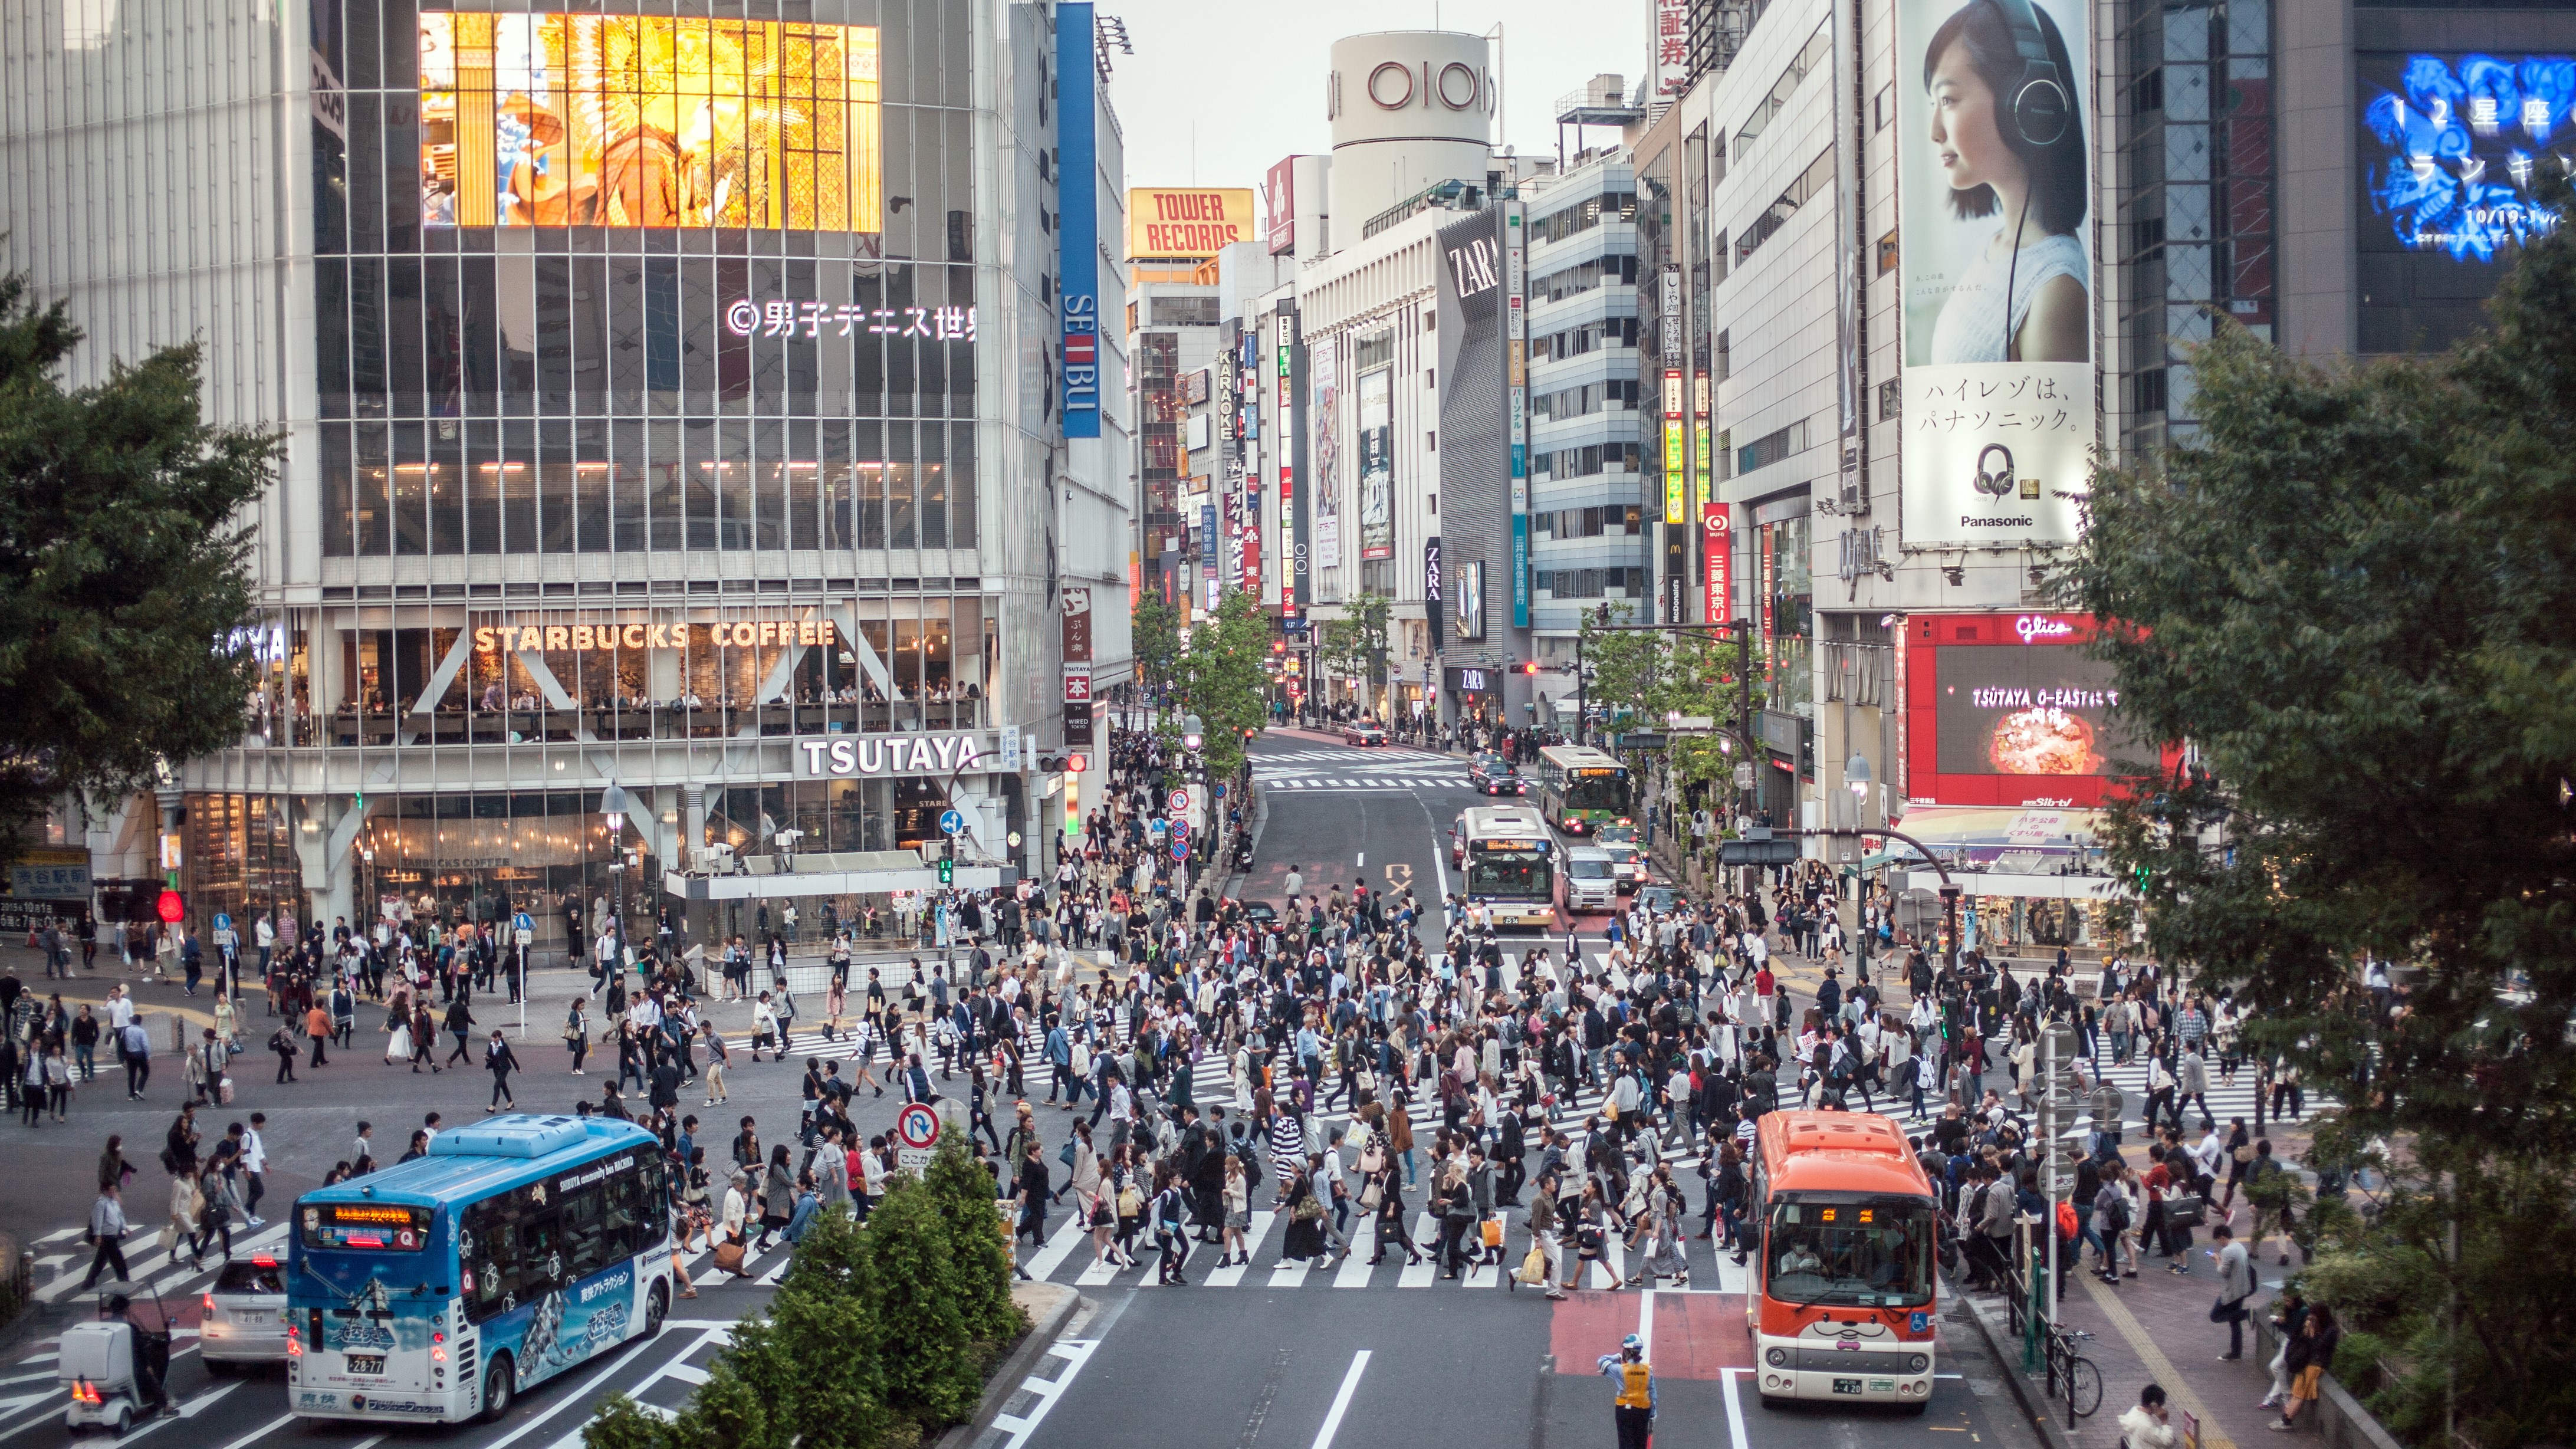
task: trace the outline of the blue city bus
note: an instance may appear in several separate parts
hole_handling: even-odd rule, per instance
[[[657,1334],[673,1299],[664,1155],[657,1137],[629,1121],[514,1113],[438,1134],[426,1156],[305,1195],[293,1207],[288,1284],[288,1383],[291,1412],[310,1418],[422,1423],[497,1418],[519,1392],[627,1340]]]

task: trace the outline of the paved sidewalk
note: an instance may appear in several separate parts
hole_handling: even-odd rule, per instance
[[[2256,1348],[2255,1320],[2246,1323],[2244,1359],[2227,1362],[2227,1327],[2208,1320],[2218,1290],[2212,1243],[2205,1229],[2195,1231],[2188,1276],[2172,1274],[2168,1259],[2149,1253],[2138,1276],[2113,1287],[2096,1276],[2090,1254],[2065,1286],[2060,1322],[2096,1335],[2083,1348],[2101,1372],[2104,1386],[2101,1408],[2066,1434],[2074,1449],[2120,1449],[2119,1415],[2137,1402],[2140,1389],[2150,1381],[2165,1387],[2178,1429],[2189,1414],[2200,1426],[2200,1449],[2239,1449],[2273,1440],[2265,1425],[2279,1416],[2257,1406],[2271,1388],[2266,1358]],[[2291,1266],[2281,1266],[2281,1240],[2275,1235],[2256,1264],[2258,1289],[2248,1305],[2259,1321],[2283,1283],[2303,1262],[2296,1248],[2290,1249]],[[2250,1209],[2240,1200],[2231,1223],[2239,1234],[2250,1229]],[[2044,1401],[2060,1431],[2067,1422],[2062,1398]],[[2313,1415],[2296,1437],[2313,1436]],[[1998,1299],[1982,1297],[2000,1315]]]

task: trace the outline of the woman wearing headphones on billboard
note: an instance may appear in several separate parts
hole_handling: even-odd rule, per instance
[[[1998,214],[2003,221],[1960,275],[1934,326],[1931,362],[2087,361],[2091,330],[2088,261],[2077,232],[2087,212],[2089,184],[2084,133],[2067,78],[2075,73],[2057,24],[2028,0],[1972,0],[1942,23],[1925,51],[1925,82],[1931,103],[1930,137],[1945,175],[1953,214],[1967,219]]]

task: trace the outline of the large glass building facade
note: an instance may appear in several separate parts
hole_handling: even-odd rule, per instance
[[[663,873],[703,841],[763,852],[794,830],[800,852],[897,850],[937,842],[945,808],[965,809],[979,858],[1033,865],[1046,790],[1016,768],[1060,740],[1054,590],[1085,575],[1056,545],[1071,532],[1123,533],[1091,491],[1052,486],[1068,463],[1050,349],[1058,242],[1051,5],[932,0],[678,0],[520,13],[385,0],[300,0],[171,49],[148,49],[122,29],[50,31],[10,67],[73,112],[28,119],[68,139],[96,130],[181,68],[268,48],[267,23],[293,35],[282,126],[245,122],[287,219],[264,247],[283,270],[260,396],[228,418],[285,430],[290,466],[259,522],[262,685],[243,747],[183,768],[178,799],[90,835],[113,853],[161,828],[184,835],[194,916],[279,906],[359,923],[382,908],[478,917],[537,901],[555,939],[566,902],[654,907]],[[912,733],[973,744],[834,777],[800,741]],[[120,278],[40,245],[38,285],[104,305]],[[10,141],[12,170],[47,163],[41,134]],[[217,106],[279,100],[254,78]],[[630,800],[617,829],[600,808],[610,784]]]

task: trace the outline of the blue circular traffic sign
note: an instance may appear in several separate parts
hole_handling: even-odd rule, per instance
[[[965,826],[965,818],[959,810],[952,808],[943,812],[939,819],[939,826],[943,833],[950,836],[961,834]]]
[[[1189,853],[1189,846],[1186,838],[1176,838],[1171,846],[1174,860],[1185,860]]]

